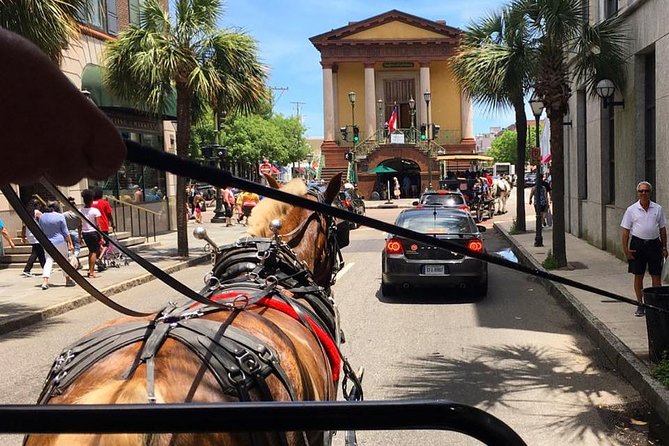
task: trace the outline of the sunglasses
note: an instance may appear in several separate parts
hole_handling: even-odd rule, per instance
[[[642,189],[637,191],[639,193],[648,193],[651,191],[648,189]]]

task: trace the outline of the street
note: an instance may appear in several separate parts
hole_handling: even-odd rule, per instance
[[[634,389],[612,372],[577,326],[534,279],[491,265],[489,297],[477,302],[460,296],[458,290],[419,292],[389,301],[380,294],[380,253],[383,246],[383,233],[363,227],[351,232],[351,244],[343,250],[346,264],[334,289],[347,342],[342,349],[354,368],[365,367],[364,384],[365,400],[402,399],[444,399],[476,406],[493,414],[516,430],[528,444],[555,445],[573,444],[586,445],[646,444],[644,434],[620,427],[621,419],[629,421],[631,410],[637,406],[639,396]],[[95,303],[0,337],[0,353],[5,360],[0,364],[2,403],[34,404],[53,359],[67,345],[97,325],[117,316],[112,310]],[[479,444],[458,434],[438,432],[401,431],[397,432],[358,432],[360,445],[443,444]],[[153,281],[114,296],[120,303],[140,310],[157,309],[163,303],[178,297],[164,285]],[[195,289],[199,288],[208,265],[178,271],[174,276]],[[495,252],[508,247],[487,221],[486,250]],[[392,222],[400,209],[368,209],[368,216]],[[22,444],[19,436],[0,436],[0,444],[10,446]],[[336,438],[336,444],[344,444],[341,432]]]

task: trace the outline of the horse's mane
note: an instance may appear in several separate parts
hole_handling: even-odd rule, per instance
[[[292,205],[271,199],[265,198],[259,202],[253,210],[248,222],[248,227],[247,231],[250,235],[258,237],[269,236],[269,224],[272,220],[277,218],[282,219],[291,211]],[[282,191],[295,195],[302,196],[307,193],[307,187],[301,179],[295,178],[281,188]]]

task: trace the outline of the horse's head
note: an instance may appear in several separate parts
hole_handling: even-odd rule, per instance
[[[337,253],[333,241],[335,236],[331,218],[322,214],[271,199],[263,199],[254,209],[250,218],[247,233],[257,237],[272,237],[270,222],[274,219],[280,219],[282,224],[279,232],[283,240],[291,246],[300,260],[304,261],[308,269],[312,272],[317,283],[325,287],[329,286]],[[265,176],[271,187],[296,195],[303,196],[309,199],[331,205],[341,186],[341,172],[330,181],[324,193],[313,190],[309,190],[302,180],[295,179],[281,187],[272,176]]]

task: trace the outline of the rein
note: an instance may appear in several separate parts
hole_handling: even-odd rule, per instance
[[[483,252],[470,252],[465,247],[444,239],[435,238],[425,234],[341,209],[260,185],[251,181],[235,177],[228,171],[201,165],[166,152],[160,152],[125,139],[127,151],[127,160],[160,170],[165,170],[177,175],[191,178],[221,187],[231,186],[251,191],[276,200],[288,203],[382,231],[448,250],[536,277],[576,288],[636,306],[653,309],[662,313],[669,313],[669,310],[645,303],[641,304],[630,298],[542,270],[517,263]]]

